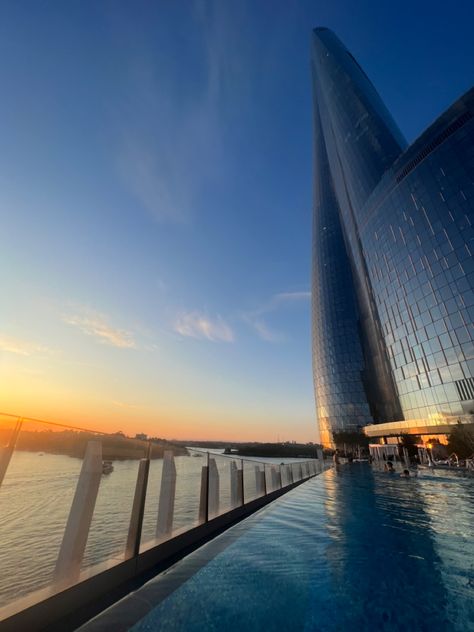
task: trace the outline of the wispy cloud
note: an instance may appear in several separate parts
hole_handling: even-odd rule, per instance
[[[203,75],[187,84],[187,89],[183,91],[183,77],[187,73],[179,58],[172,61],[150,52],[151,46],[141,32],[131,31],[134,55],[126,66],[127,94],[134,94],[133,100],[127,99],[121,104],[114,104],[118,129],[116,133],[120,144],[117,151],[118,172],[125,186],[143,208],[158,222],[187,223],[194,215],[201,192],[223,173],[227,159],[224,149],[229,116],[233,119],[235,110],[240,112],[249,92],[249,68],[256,66],[248,51],[248,41],[242,35],[247,18],[246,12],[239,3],[226,4],[219,1],[190,2],[190,16],[194,24],[192,52]]]
[[[243,98],[242,92],[247,92],[250,87],[250,76],[258,60],[252,53],[248,36],[251,25],[243,3],[224,4],[219,0],[198,0],[194,2],[195,16],[203,36],[203,44],[205,48],[207,75],[207,99],[216,101],[220,100],[224,101]],[[243,35],[243,31],[247,31],[247,37]]]
[[[242,320],[253,329],[262,340],[269,342],[279,342],[285,339],[284,335],[276,330],[269,327],[260,314],[253,312],[242,314]]]
[[[127,409],[138,409],[141,407],[140,406],[136,404],[132,404],[125,402],[117,400],[113,400],[115,401],[112,401],[112,404],[117,407]]]
[[[0,335],[0,350],[11,353],[24,356],[30,356],[39,354],[44,355],[50,355],[54,353],[54,351],[46,346],[22,339]]]
[[[82,308],[79,313],[63,315],[62,319],[65,323],[75,326],[82,332],[87,335],[95,338],[101,343],[120,348],[135,348],[136,344],[132,332],[114,327],[110,325],[109,320],[104,314],[88,309]]]
[[[222,165],[222,148],[219,104],[210,88],[205,84],[197,88],[193,99],[183,100],[181,95],[182,87],[168,67],[161,67],[145,51],[131,62],[129,70],[130,91],[136,95],[135,103],[139,104],[131,117],[129,111],[125,111],[118,136],[121,140],[117,156],[118,172],[125,186],[141,207],[156,221],[186,224],[192,219],[201,190],[215,177]]]
[[[269,315],[279,309],[286,305],[309,300],[311,297],[311,292],[305,291],[299,291],[297,292],[287,292],[274,294],[271,299],[256,309],[251,311],[245,312],[241,315],[244,322],[254,329],[258,336],[263,340],[269,342],[280,342],[286,339],[285,334],[269,326],[266,320]]]
[[[206,339],[215,342],[233,342],[235,338],[232,328],[219,315],[214,318],[209,318],[208,316],[196,311],[180,313],[174,323],[173,330],[183,336],[201,339]]]

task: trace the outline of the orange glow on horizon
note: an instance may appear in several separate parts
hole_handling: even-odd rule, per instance
[[[229,426],[221,423],[227,416],[223,413],[216,419],[207,415],[203,418],[198,412],[194,415],[177,411],[171,412],[134,414],[129,412],[100,410],[95,413],[83,406],[81,413],[76,408],[60,414],[58,408],[40,403],[36,406],[15,404],[8,405],[0,399],[0,411],[16,416],[32,418],[80,428],[86,430],[112,434],[120,431],[130,437],[143,433],[151,437],[157,437],[169,440],[254,442],[296,441],[300,442],[317,441],[316,437],[308,436],[308,432],[287,431],[278,435],[268,432],[269,421],[265,420],[239,420]],[[61,431],[65,428],[60,426],[56,427],[30,421],[25,421],[24,429]],[[0,424],[2,428],[14,426],[14,418],[0,417]],[[232,419],[236,418],[234,412]]]
[[[61,380],[61,376],[28,375],[5,363],[0,366],[4,389],[0,396],[0,411],[26,417],[41,419],[105,433],[115,433],[120,431],[131,437],[143,433],[149,436],[172,440],[251,442],[295,441],[304,443],[318,441],[315,419],[298,420],[297,424],[283,413],[277,416],[260,408],[242,404],[240,409],[228,408],[226,401],[203,401],[198,396],[185,401],[181,399],[176,403],[164,393],[161,405],[144,393],[136,393],[131,402],[116,400],[112,391],[103,389],[98,379],[92,384],[79,380],[75,384],[70,380]]]

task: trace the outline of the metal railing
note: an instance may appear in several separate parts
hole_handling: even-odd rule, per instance
[[[331,464],[325,463],[320,450],[318,459],[290,460],[280,463],[149,442],[36,419],[0,414],[0,471],[0,540],[4,545],[0,555],[0,620],[109,568],[139,556],[181,535],[254,503],[257,499],[268,500],[327,469]]]

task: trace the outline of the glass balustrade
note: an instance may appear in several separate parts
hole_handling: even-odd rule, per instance
[[[0,414],[0,581],[0,620],[59,591],[212,520],[322,472],[325,466],[322,460],[297,461],[285,458],[282,464],[276,459],[264,461],[256,459],[128,438],[119,433],[110,435],[70,426]]]

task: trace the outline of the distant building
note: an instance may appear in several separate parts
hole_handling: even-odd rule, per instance
[[[313,31],[312,60],[314,108],[314,178],[312,310],[314,384],[317,416],[323,445],[332,445],[332,432],[356,430],[373,423],[402,422],[400,427],[409,429],[411,420],[427,427],[473,413],[474,407],[474,115],[474,90],[467,92],[409,147],[368,77],[339,39],[329,29],[319,28]]]
[[[144,433],[138,433],[135,435],[135,439],[144,441],[148,440],[148,435]]]

